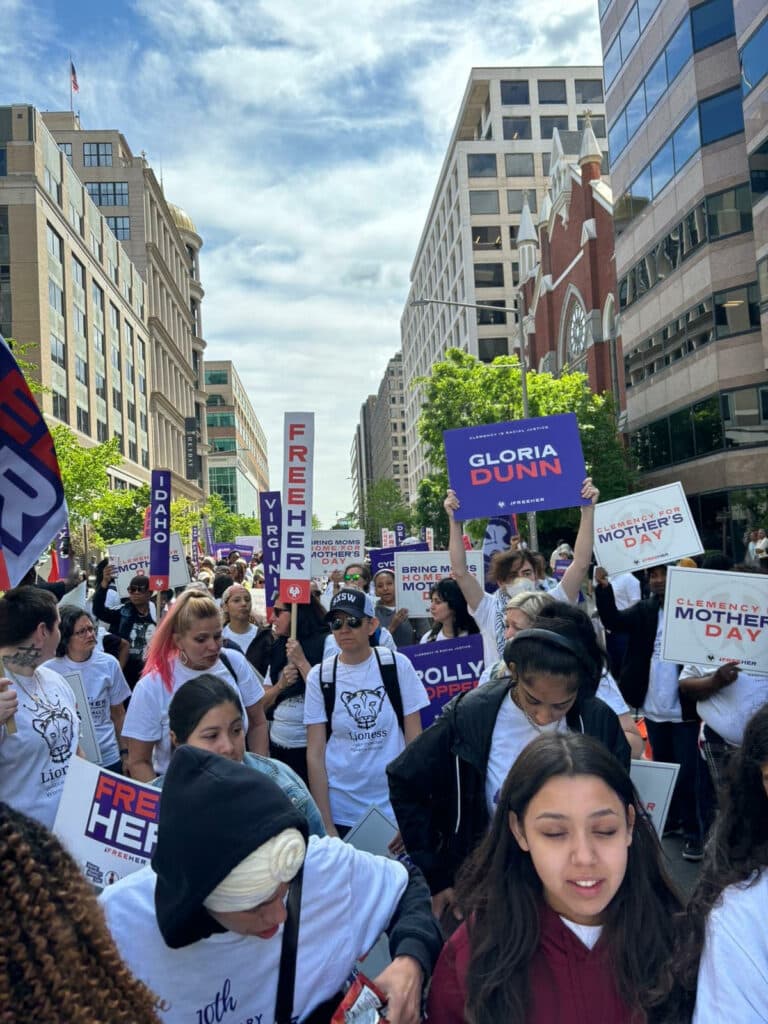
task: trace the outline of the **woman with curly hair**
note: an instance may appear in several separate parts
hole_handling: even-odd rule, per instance
[[[768,706],[764,706],[752,717],[745,730],[741,747],[731,756],[727,782],[720,794],[721,809],[706,849],[704,865],[681,928],[681,948],[677,957],[682,983],[697,995],[693,1023],[702,1024],[729,1019],[743,1024],[768,1021],[768,946],[765,923],[768,906]]]
[[[128,767],[131,777],[148,783],[167,769],[171,751],[171,741],[168,721],[168,709],[172,696],[185,682],[204,673],[212,673],[238,690],[247,715],[248,745],[252,752],[266,756],[268,752],[268,734],[262,703],[264,692],[260,680],[244,655],[233,649],[222,651],[223,629],[220,611],[213,598],[198,589],[187,589],[173,604],[161,621],[151,640],[143,673],[134,691],[125,719],[122,735],[128,742]]]
[[[489,833],[461,873],[456,896],[466,919],[443,949],[435,971],[429,1002],[429,1024],[551,1024],[557,1020],[575,1024],[647,1024],[678,1019],[679,994],[670,969],[673,944],[673,917],[681,905],[664,868],[661,847],[626,771],[602,744],[585,735],[551,734],[537,738],[520,755],[506,779]]]
[[[26,1024],[33,1021],[64,1024],[158,1024],[155,996],[126,968],[110,935],[91,888],[59,840],[38,823],[0,801],[0,914],[3,924],[0,934],[0,1024]]]
[[[457,583],[449,577],[445,577],[433,585],[430,590],[430,612],[434,626],[420,638],[422,643],[451,639],[479,632],[479,627],[468,611],[466,600]]]

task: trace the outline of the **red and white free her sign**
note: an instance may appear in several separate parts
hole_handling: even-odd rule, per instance
[[[314,424],[314,413],[288,412],[284,418],[284,464],[282,506],[282,542],[279,598],[287,603],[309,603],[311,592],[312,496],[313,482]]]

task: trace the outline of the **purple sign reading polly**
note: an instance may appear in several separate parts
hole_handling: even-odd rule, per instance
[[[580,493],[586,471],[575,413],[568,413],[551,416],[444,431],[445,450],[450,483],[460,502],[459,514],[463,520],[503,514],[565,508],[585,504]]]
[[[280,490],[270,492],[260,492],[259,496],[263,559],[262,564],[264,576],[266,608],[271,610],[279,592],[281,552],[282,520],[282,507]]]
[[[374,549],[369,552],[371,571],[372,576],[382,569],[386,569],[394,573],[394,556],[396,552],[403,551],[427,551],[429,546],[425,543],[420,542],[403,546]]]
[[[426,729],[440,713],[443,707],[458,694],[475,688],[483,671],[483,641],[480,633],[464,637],[400,648],[398,652],[408,657],[427,691],[431,705],[421,710],[422,726]]]
[[[151,474],[150,527],[150,561],[149,570],[151,591],[160,591],[167,590],[169,586],[170,542],[170,530],[171,474],[169,469],[155,469]]]

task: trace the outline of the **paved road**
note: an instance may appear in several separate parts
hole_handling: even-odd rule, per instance
[[[667,869],[685,897],[690,896],[700,873],[701,864],[684,860],[681,855],[684,843],[683,836],[670,836],[662,840],[662,845],[668,859]]]

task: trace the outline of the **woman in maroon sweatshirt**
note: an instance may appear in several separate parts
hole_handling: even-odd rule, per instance
[[[523,751],[507,777],[489,834],[462,871],[456,894],[466,919],[444,948],[434,973],[429,1002],[429,1024],[554,1024],[634,1024],[686,1020],[686,1010],[670,973],[674,915],[682,906],[663,867],[660,845],[625,770],[603,745],[588,736],[564,733],[541,736]]]

